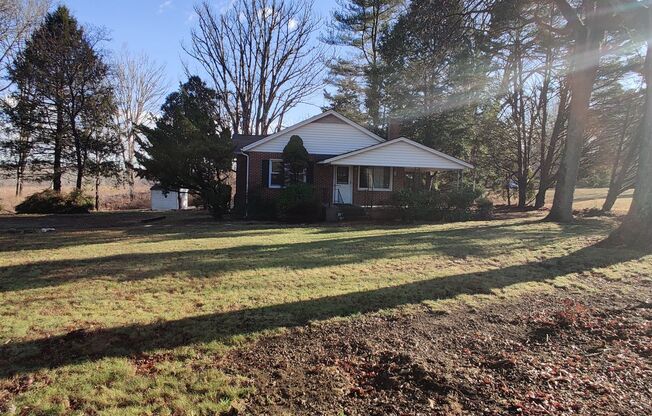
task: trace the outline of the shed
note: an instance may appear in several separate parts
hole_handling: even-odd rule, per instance
[[[151,209],[159,211],[180,210],[188,209],[188,190],[183,188],[176,190],[167,190],[158,184],[154,184],[150,189],[151,195]]]

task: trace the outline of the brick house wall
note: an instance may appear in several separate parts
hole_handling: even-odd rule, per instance
[[[269,188],[267,183],[263,183],[264,178],[263,171],[263,161],[278,159],[282,159],[282,153],[254,152],[249,152],[249,159],[250,166],[249,179],[249,192],[258,192],[263,199],[270,200],[274,200],[280,195],[281,188]],[[333,175],[332,166],[326,165],[320,165],[313,159],[312,182],[323,203],[327,203],[332,201]],[[244,160],[243,165],[246,165],[246,159],[242,156]],[[268,170],[268,164],[264,167]]]
[[[405,172],[404,168],[393,168],[392,173],[392,186],[391,191],[377,191],[359,190],[359,166],[353,166],[353,204],[359,206],[382,205],[389,205],[392,193],[399,190],[403,189],[405,185]]]
[[[353,204],[361,206],[378,205],[388,205],[393,191],[403,189],[405,185],[405,168],[393,168],[392,179],[392,191],[374,191],[360,190],[358,181],[359,167],[354,166],[352,170],[353,192]],[[250,168],[249,175],[249,194],[256,193],[263,199],[270,201],[276,200],[281,192],[281,188],[269,188],[267,183],[263,183],[263,161],[278,159],[282,159],[282,153],[256,152],[249,152],[249,159]],[[333,173],[334,165],[322,165],[313,160],[313,184],[323,204],[331,204],[333,200],[334,175]],[[246,199],[245,193],[246,185],[246,156],[237,154],[237,173],[235,201],[236,209],[244,206]],[[267,164],[264,169],[269,169]]]

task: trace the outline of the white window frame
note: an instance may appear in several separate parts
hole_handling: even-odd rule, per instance
[[[272,168],[273,162],[279,162],[283,163],[283,159],[269,159],[268,172],[268,188],[276,189],[280,189],[285,187],[285,185],[280,185],[272,184]],[[307,183],[307,169],[305,169],[302,176],[302,181],[303,183]]]
[[[274,162],[281,162],[282,164],[283,160],[281,159],[270,159],[268,163],[268,188],[279,189],[285,187],[282,185],[272,184],[272,166]],[[281,174],[283,173],[282,171]]]
[[[391,192],[393,188],[393,178],[394,174],[393,167],[379,166],[359,166],[357,170],[358,170],[358,190],[363,191],[372,191],[387,192]],[[390,179],[389,188],[362,188],[360,185],[361,171],[363,170],[360,168],[380,168],[384,169],[389,168],[390,170]],[[372,179],[372,185],[373,183],[373,177]]]

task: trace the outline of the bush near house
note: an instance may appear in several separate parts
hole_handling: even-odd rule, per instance
[[[482,191],[473,188],[469,186],[465,186],[458,189],[444,190],[403,190],[392,193],[392,204],[399,210],[402,221],[460,221],[472,219],[473,215],[472,207],[475,201],[482,195]]]
[[[53,191],[48,189],[28,196],[22,203],[18,204],[15,208],[16,213],[23,214],[62,214],[87,213],[94,208],[93,198],[85,194],[80,190],[74,190],[67,195]]]
[[[494,210],[494,206],[493,201],[487,198],[480,198],[476,201],[477,211],[477,215],[478,219],[483,220],[489,220],[493,218]]]
[[[323,220],[324,216],[324,210],[322,205],[313,186],[302,183],[297,183],[288,186],[283,189],[278,199],[277,208],[278,218],[283,221],[294,223],[301,222],[315,222]]]
[[[247,218],[255,220],[270,221],[277,219],[277,209],[276,202],[263,197],[259,189],[254,189],[249,192],[247,204]]]

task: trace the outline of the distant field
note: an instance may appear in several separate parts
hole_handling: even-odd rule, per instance
[[[581,188],[576,190],[575,197],[574,208],[578,210],[596,208],[601,208],[606,197],[608,189],[606,188]],[[624,213],[628,210],[632,199],[633,189],[622,194],[616,202],[612,211]],[[548,195],[548,203],[551,205],[554,197],[554,191],[551,191]]]
[[[24,197],[48,188],[49,183],[28,183],[24,185],[22,197],[15,197],[15,183],[11,180],[0,180],[0,210],[13,211],[13,208],[22,201]],[[100,186],[100,195],[102,202],[108,199],[113,200],[122,196],[126,198],[128,194],[128,190],[126,186],[118,185],[111,183],[107,183]],[[144,181],[140,181],[136,183],[135,192],[138,193],[149,192],[150,184]],[[64,191],[70,191],[74,187],[73,183],[68,181],[67,183],[64,183]],[[94,187],[88,184],[85,188],[89,194],[94,195]]]

